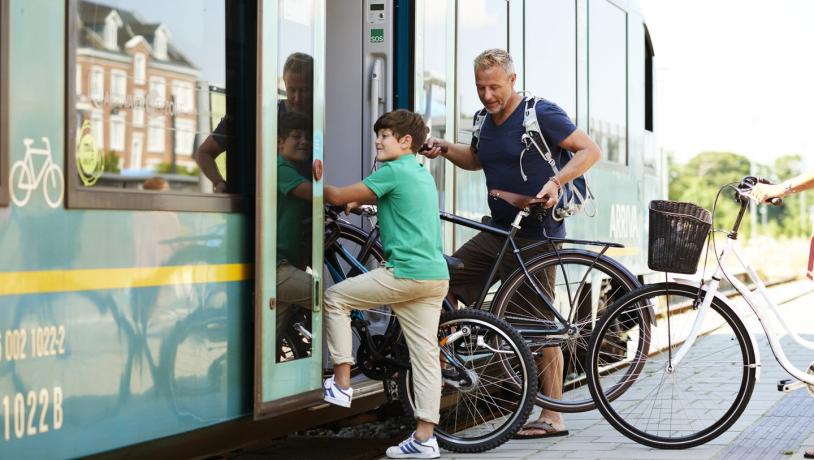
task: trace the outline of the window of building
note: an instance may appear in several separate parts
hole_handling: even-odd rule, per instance
[[[148,104],[150,108],[157,109],[163,109],[166,101],[166,80],[162,77],[150,77],[149,83]]]
[[[90,77],[90,97],[94,103],[102,103],[104,96],[104,68],[97,66],[91,68]]]
[[[606,161],[626,165],[628,161],[627,154],[627,13],[607,0],[590,1],[589,8],[589,134],[598,144]]]
[[[140,127],[144,125],[144,116],[145,112],[146,100],[144,91],[140,90],[135,90],[133,94],[132,103],[132,123],[134,127]]]
[[[104,137],[103,114],[102,110],[98,109],[94,109],[90,116],[90,127],[91,133],[93,137],[96,141],[96,146],[98,150],[104,151],[105,146],[104,141]]]
[[[9,32],[8,15],[8,1],[0,1],[0,206],[6,206],[9,201],[8,185],[6,177],[9,171],[9,157],[8,118],[8,92],[9,72],[8,59],[9,43],[8,36]]]
[[[146,77],[146,57],[144,53],[134,53],[134,83],[139,84],[144,84]]]
[[[111,104],[124,104],[127,91],[127,75],[125,71],[119,70],[111,70],[111,86],[110,88]]]
[[[82,66],[77,64],[76,69],[76,77],[75,75],[76,81],[76,89],[75,87],[76,95],[78,96],[82,94]]]
[[[178,155],[192,155],[195,138],[195,124],[194,120],[177,118],[175,122],[175,150]]]
[[[151,117],[148,126],[148,152],[153,153],[160,153],[164,151],[165,147],[165,139],[166,135],[164,117],[160,116],[158,117]]]
[[[244,210],[247,195],[254,191],[255,126],[256,26],[258,0],[181,0],[159,3],[128,0],[68,0],[68,65],[72,69],[81,65],[88,83],[85,92],[94,95],[87,101],[70,93],[67,108],[66,204],[70,208],[89,208],[235,212]],[[105,46],[104,26],[107,18],[120,18],[114,50]],[[145,180],[160,177],[168,187],[158,191],[144,188]],[[225,180],[225,190],[213,191],[213,184]],[[65,75],[71,88],[76,74],[73,70]],[[206,40],[201,40],[201,31],[205,31]],[[215,133],[220,120],[226,120]]]
[[[124,151],[125,147],[125,116],[121,113],[110,116],[110,150],[118,152]]]
[[[575,122],[577,114],[577,66],[576,29],[577,25],[576,0],[560,0],[545,2],[534,1],[525,3],[525,50],[534,50],[528,53],[525,62],[525,89],[534,95],[548,99],[560,106]],[[545,34],[540,34],[541,29],[545,29]],[[551,39],[551,37],[562,37],[562,39]]]
[[[457,142],[469,143],[471,139],[472,125],[475,113],[483,108],[476,91],[473,62],[476,56],[487,49],[494,48],[508,49],[508,3],[504,0],[472,0],[467,2],[466,7],[458,9],[457,66],[457,95],[458,105],[457,128]],[[456,191],[455,208],[456,213],[479,221],[482,216],[489,214],[488,204],[484,198],[487,194],[483,173],[479,171],[467,171],[456,167],[455,174],[455,187]],[[462,226],[455,226],[455,244],[468,240],[476,232]]]

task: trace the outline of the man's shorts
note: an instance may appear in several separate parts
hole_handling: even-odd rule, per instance
[[[505,237],[484,232],[480,232],[456,251],[453,256],[463,261],[464,269],[450,269],[450,291],[465,305],[470,306],[477,301],[495,262],[496,258],[506,239]],[[510,246],[504,255],[497,275],[499,279],[492,282],[504,281],[516,270],[520,268],[516,258]],[[523,259],[527,262],[540,254],[561,246],[560,242],[555,244],[545,244],[521,253]],[[550,283],[543,282],[543,288],[551,292],[553,288],[555,265],[546,270],[551,272],[547,277]],[[519,248],[538,242],[538,239],[514,238]]]

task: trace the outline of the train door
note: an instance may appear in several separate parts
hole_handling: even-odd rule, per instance
[[[319,400],[321,391],[323,345],[321,315],[323,214],[322,189],[323,130],[324,124],[325,0],[279,0],[259,2],[260,48],[258,55],[258,131],[256,211],[255,373],[254,412],[256,418],[297,409]]]
[[[341,186],[360,181],[374,169],[375,152],[372,125],[379,115],[393,108],[393,28],[394,0],[365,0],[361,2],[341,2],[321,0],[278,0],[262,2],[261,50],[258,57],[261,64],[259,121],[257,195],[257,213],[255,373],[255,418],[277,414],[311,405],[321,399],[321,381],[324,362],[321,305],[323,289],[333,281],[325,278],[322,267],[323,206],[322,181]],[[289,156],[289,131],[300,122],[296,112],[305,112],[313,124],[309,161],[298,163],[297,155]],[[290,196],[302,180],[297,175],[304,177],[311,187],[307,226],[296,226],[291,215],[293,206],[302,204]]]

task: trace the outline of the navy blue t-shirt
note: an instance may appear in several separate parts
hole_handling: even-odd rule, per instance
[[[520,168],[520,158],[524,148],[521,138],[525,131],[523,124],[525,105],[525,98],[505,122],[498,126],[493,121],[491,115],[487,115],[480,132],[477,153],[486,177],[487,189],[499,189],[531,196],[537,194],[545,184],[554,174],[552,168],[533,147],[522,156],[523,170],[528,178],[524,182]],[[555,158],[562,153],[558,144],[575,131],[576,127],[566,113],[558,105],[542,99],[536,106],[538,121],[545,139]],[[518,236],[530,238],[539,238],[543,236],[543,229],[548,236],[561,238],[565,236],[565,227],[562,222],[554,221],[549,211],[541,223],[532,216],[525,218]],[[518,210],[503,200],[489,197],[488,201],[494,223],[501,226],[508,227],[516,215]]]

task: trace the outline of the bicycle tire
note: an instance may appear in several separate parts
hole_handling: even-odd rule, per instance
[[[756,380],[756,356],[749,333],[742,321],[723,298],[715,297],[702,318],[704,328],[687,355],[674,367],[671,360],[673,352],[683,344],[701,310],[699,306],[706,292],[699,288],[675,283],[661,283],[643,287],[625,296],[611,309],[598,325],[590,346],[589,387],[600,411],[607,421],[626,437],[647,446],[664,449],[680,449],[698,446],[719,436],[735,423],[749,402]],[[605,384],[608,373],[600,370],[597,359],[603,352],[606,336],[615,334],[609,326],[616,319],[648,304],[656,306],[656,312],[665,311],[657,327],[652,329],[649,347],[645,352],[646,364],[637,375],[635,383],[622,394],[610,399]]]
[[[367,241],[369,233],[363,229],[343,221],[336,221],[340,232],[339,237],[334,240],[333,245],[340,244],[347,249],[352,250],[350,255],[369,269],[377,268],[385,259],[383,248],[378,240],[370,247],[370,252],[364,260],[359,260],[363,246]],[[379,308],[362,311],[362,315],[370,322],[369,329],[373,335],[383,335],[390,331],[396,324],[395,316],[384,306]],[[352,328],[353,342],[353,353],[355,357],[362,340],[356,330]],[[326,281],[325,290],[331,286],[333,280],[326,263],[324,277]],[[359,274],[348,266],[343,268],[343,279]],[[326,355],[325,368],[325,376],[331,375],[333,371],[330,367]],[[351,372],[352,376],[358,375],[360,370],[357,363],[352,366]],[[348,242],[352,244],[351,248],[346,247]]]
[[[535,404],[550,410],[567,413],[582,412],[594,409],[595,405],[585,384],[587,380],[585,365],[590,337],[594,325],[603,311],[616,300],[641,285],[635,276],[611,258],[593,252],[576,249],[567,249],[547,252],[527,262],[526,266],[530,275],[538,282],[541,287],[553,284],[555,305],[563,316],[571,321],[574,328],[566,337],[553,338],[549,335],[530,331],[535,328],[553,328],[555,324],[542,313],[539,298],[522,269],[517,269],[499,288],[491,305],[491,311],[518,330],[528,343],[536,358],[538,371],[541,381],[546,372],[553,372],[554,378],[561,372],[563,393],[559,398],[544,394],[544,384],[540,384]],[[642,317],[635,320],[647,328],[648,318]],[[560,355],[563,365],[559,365]]]
[[[465,453],[479,453],[495,448],[509,440],[528,418],[532,409],[537,388],[535,364],[531,352],[521,336],[506,323],[489,312],[465,309],[442,314],[439,324],[439,339],[447,336],[450,330],[471,331],[445,349],[457,357],[465,356],[458,362],[467,362],[476,382],[467,386],[461,382],[444,382],[441,399],[440,420],[434,431],[440,446],[451,451]],[[406,414],[413,415],[415,406],[412,388],[412,370],[408,369],[398,374],[399,399]],[[483,347],[477,348],[479,352],[475,354],[478,332],[486,344],[505,353],[491,353],[491,358],[486,355],[491,351]],[[468,411],[464,417],[459,417],[463,411]],[[501,375],[506,376],[503,380],[498,379]],[[501,357],[495,361],[494,356]]]

